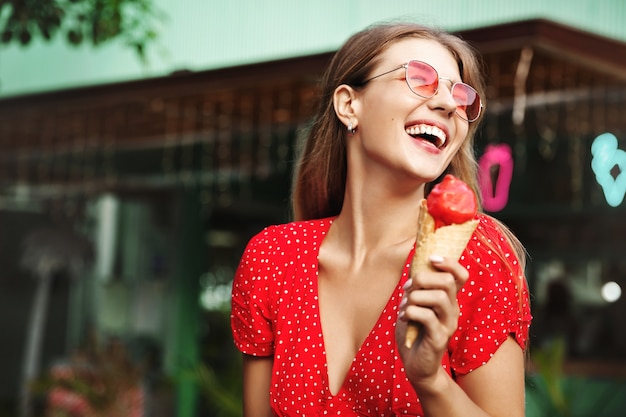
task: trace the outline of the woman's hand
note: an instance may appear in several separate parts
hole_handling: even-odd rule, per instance
[[[426,387],[434,380],[441,368],[442,357],[446,350],[449,339],[453,335],[457,328],[459,316],[459,309],[456,297],[457,293],[469,277],[468,271],[459,263],[449,259],[435,255],[430,258],[434,271],[422,271],[414,274],[405,286],[405,291],[400,306],[399,317],[396,329],[396,341],[408,378],[416,389],[422,386]],[[405,335],[408,321],[418,323],[420,328],[418,337],[411,348],[405,347]]]

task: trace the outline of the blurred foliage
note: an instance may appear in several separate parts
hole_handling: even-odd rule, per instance
[[[96,343],[92,343],[85,349],[77,351],[67,363],[55,365],[44,375],[33,383],[32,388],[37,395],[43,399],[46,415],[55,416],[76,413],[80,415],[115,417],[132,417],[141,415],[143,411],[143,394],[141,388],[142,373],[140,367],[134,364],[129,356],[123,343],[117,339],[112,339],[101,349]]]
[[[208,330],[202,342],[202,361],[192,372],[198,384],[199,391],[204,401],[202,415],[208,415],[218,417],[240,417],[242,412],[241,406],[242,396],[241,365],[241,355],[234,345],[230,331],[230,309],[208,311],[203,318]]]
[[[71,45],[77,46],[86,43],[97,46],[118,38],[127,46],[133,49],[143,62],[146,57],[146,48],[157,39],[157,25],[164,19],[164,15],[153,4],[152,0],[0,0],[0,43],[5,44],[16,44],[27,47],[36,37],[49,42],[59,34]]]
[[[566,398],[563,386],[563,367],[565,356],[565,344],[563,339],[558,338],[544,348],[535,350],[532,355],[532,359],[537,368],[539,374],[541,378],[546,401],[546,405],[550,410],[552,415],[565,417],[570,415],[570,405]]]
[[[624,404],[623,394],[626,381],[618,379],[585,377],[575,377],[568,375],[563,371],[566,357],[564,338],[555,338],[552,342],[534,350],[531,356],[532,361],[536,368],[536,373],[528,374],[526,378],[527,401],[531,402],[533,407],[527,407],[527,416],[574,417],[612,417],[623,416]]]
[[[239,382],[236,386],[229,382],[234,381],[224,375],[219,375],[211,368],[206,364],[201,364],[196,371],[196,375],[201,394],[206,402],[206,406],[212,415],[218,417],[241,417],[241,395],[239,387]]]

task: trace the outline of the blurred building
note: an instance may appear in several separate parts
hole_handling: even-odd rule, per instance
[[[0,248],[2,265],[10,265],[0,283],[6,302],[0,302],[2,328],[12,345],[0,347],[4,373],[0,377],[0,395],[6,398],[17,394],[23,338],[35,283],[13,262],[20,257],[20,235],[61,222],[92,239],[95,256],[93,268],[77,280],[57,284],[52,293],[55,306],[48,318],[43,362],[48,364],[71,353],[93,328],[100,335],[122,337],[135,352],[157,352],[160,373],[177,376],[187,365],[193,370],[207,355],[207,344],[226,352],[230,347],[227,333],[222,333],[227,309],[230,280],[247,240],[267,224],[288,221],[290,180],[299,138],[309,122],[318,80],[333,51],[260,63],[0,99],[0,185],[3,208],[0,218],[8,237]],[[477,138],[477,154],[483,170],[485,210],[507,223],[525,245],[531,258],[527,270],[537,322],[533,330],[533,348],[546,347],[557,334],[567,343],[566,370],[580,376],[610,380],[609,394],[626,378],[626,302],[619,292],[626,286],[626,201],[626,43],[544,19],[530,19],[459,31],[481,51],[488,74],[487,114]],[[172,383],[178,396],[177,415],[188,416],[195,409],[192,379],[181,377]]]

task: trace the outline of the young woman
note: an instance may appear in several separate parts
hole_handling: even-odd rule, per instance
[[[430,260],[437,271],[408,275],[415,240],[418,204],[442,175],[450,172],[476,189],[476,165],[473,154],[472,139],[480,120],[484,88],[476,55],[466,43],[455,36],[414,24],[376,25],[352,36],[335,55],[322,81],[320,103],[301,156],[293,190],[294,222],[266,228],[249,242],[234,279],[231,318],[235,343],[243,354],[244,416],[340,415],[345,416],[524,416],[524,354],[530,322],[530,312],[523,270],[523,249],[498,221],[479,213],[479,225],[459,262],[434,253]],[[420,323],[422,333],[411,349],[403,347],[407,321]]]

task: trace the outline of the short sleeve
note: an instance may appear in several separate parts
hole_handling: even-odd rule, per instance
[[[494,355],[499,347],[511,335],[522,349],[526,348],[531,317],[527,284],[518,259],[501,229],[492,219],[482,215],[480,222],[460,262],[467,268],[470,274],[468,280],[457,295],[460,310],[459,325],[449,344],[451,366],[456,374],[466,374],[485,364]]]
[[[269,262],[266,251],[268,231],[266,229],[251,239],[243,254],[235,274],[232,290],[231,309],[231,328],[235,345],[243,353],[256,356],[269,356],[273,354],[274,346],[274,338],[272,314],[269,306],[272,282],[268,269]]]

